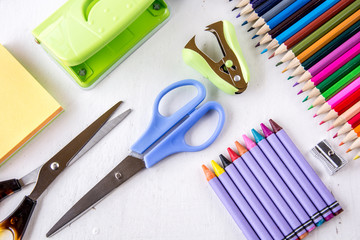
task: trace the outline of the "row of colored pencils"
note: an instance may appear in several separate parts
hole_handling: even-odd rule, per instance
[[[303,101],[304,102],[310,99],[315,99],[309,108],[319,107],[314,117],[323,114],[327,115],[320,121],[320,125],[331,120],[335,120],[327,131],[340,126],[333,138],[347,133],[339,145],[352,142],[347,152],[360,147],[360,9],[360,0],[285,0],[281,1],[273,0],[241,0],[233,10],[242,8],[238,16],[248,15],[243,25],[252,23],[252,27],[248,30],[258,29],[253,38],[262,37],[255,47],[267,45],[262,52],[273,51],[269,58],[283,54],[281,59],[276,66],[289,62],[283,72],[294,69],[289,78],[299,77],[294,85],[304,84],[298,94],[309,92]],[[354,158],[359,158],[360,152]]]

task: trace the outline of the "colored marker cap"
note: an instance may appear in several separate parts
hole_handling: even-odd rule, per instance
[[[282,130],[282,126],[281,128],[274,120],[270,119],[269,121],[271,126],[273,130],[273,132],[277,133],[278,131]]]
[[[240,155],[240,156],[246,153],[248,150],[242,145],[237,141],[236,140],[235,145],[236,147]]]
[[[220,154],[219,157],[222,163],[224,168],[225,168],[231,164],[233,163],[224,156],[225,155]]]
[[[243,138],[245,142],[245,144],[248,150],[250,150],[257,145],[256,144],[255,142],[254,142],[244,134],[243,137]]]
[[[261,134],[254,129],[251,130],[251,131],[253,135],[256,142],[257,143],[258,143],[264,139],[265,139]]]
[[[266,138],[272,134],[274,133],[267,127],[267,126],[262,123],[260,125],[263,132]]]
[[[212,166],[216,176],[218,177],[225,172],[223,168],[222,168],[213,160],[212,159],[211,164]]]
[[[215,174],[211,171],[204,165],[202,165],[202,168],[207,180],[208,181],[209,181],[215,177]]]
[[[230,148],[227,148],[227,150],[229,154],[232,161],[234,161],[240,157]]]

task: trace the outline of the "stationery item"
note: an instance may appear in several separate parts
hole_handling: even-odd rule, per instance
[[[295,161],[288,152],[273,132],[262,123],[261,126],[263,132],[267,140],[261,141],[265,149],[269,147],[265,145],[270,145],[273,150],[267,149],[270,155],[272,151],[276,153],[279,157],[281,162],[283,163],[285,168],[287,168],[291,175],[290,178],[291,180],[291,177],[295,178],[297,182],[314,205],[320,212],[326,221],[328,221],[334,217],[330,209],[326,204],[309,180],[307,179],[305,175]],[[276,162],[272,162],[274,166]],[[286,177],[286,183],[288,180]]]
[[[280,45],[275,51],[272,57],[286,52],[288,50],[295,46],[298,43],[315,31],[341,11],[353,2],[356,0],[345,0],[339,2],[332,7],[313,21]]]
[[[235,28],[229,21],[219,21],[206,27],[205,31],[209,31],[215,35],[217,39],[222,52],[223,52],[224,56],[219,62],[215,62],[197,47],[195,41],[195,36],[188,42],[182,51],[182,55],[185,63],[197,70],[205,77],[209,79],[216,87],[229,94],[239,94],[246,90],[249,79],[249,70],[236,37]]]
[[[339,116],[337,115],[340,115],[352,106],[357,102],[360,101],[359,91],[357,91],[354,97],[354,100],[350,102],[346,101],[339,102],[336,106],[334,106],[332,110],[328,112],[328,113],[322,121],[323,122],[325,122],[335,118]],[[338,96],[339,95],[346,94],[348,93],[343,93],[345,89],[347,91],[348,89],[346,88],[349,88],[354,87],[350,85],[360,84],[356,80],[349,85],[333,97],[327,102],[330,102],[333,98],[337,98]],[[345,95],[343,96],[350,99],[348,100],[352,99],[352,95],[348,96]],[[358,88],[360,91],[360,85],[357,85],[356,88]],[[358,77],[359,81],[360,81],[360,80]],[[323,103],[326,104],[328,103]]]
[[[241,0],[236,6],[236,8],[240,8],[246,6],[249,2],[250,4],[250,0]]]
[[[327,66],[338,58],[338,56],[343,54],[351,48],[360,42],[360,31],[353,36],[330,53],[323,58],[318,62],[307,70],[300,78],[297,82],[299,83],[304,82],[310,79],[316,75],[321,71]]]
[[[351,145],[347,151],[345,152],[347,153],[353,150],[354,149],[359,148],[360,146],[360,138],[357,138]]]
[[[256,8],[254,10],[250,16],[248,17],[254,18],[258,18],[258,17],[263,15],[278,4],[283,0],[272,0],[270,1],[266,1]],[[251,31],[254,28],[250,28]]]
[[[306,91],[311,89],[313,88],[332,74],[351,60],[355,58],[358,54],[360,58],[360,43],[358,43],[358,44],[348,51],[342,55],[338,57],[335,61],[330,64],[319,73],[316,75],[303,86],[302,91]]]
[[[326,0],[314,0],[309,2],[294,13],[286,19],[284,20],[278,25],[267,33],[265,35],[261,41],[260,42],[261,46],[262,45],[271,41],[274,39],[281,33],[305,16],[325,1]],[[278,46],[279,45],[271,45],[269,44],[265,49],[270,50]]]
[[[9,52],[0,43],[0,107],[1,111],[0,124],[0,165],[10,158],[23,146],[60,114],[64,110],[59,104]]]
[[[289,225],[285,219],[261,186],[241,159],[242,163],[243,163],[241,167],[246,169],[242,170],[242,169],[238,171],[235,165],[227,159],[221,154],[220,158],[226,171],[239,190],[242,192],[247,201],[251,206],[256,213],[269,231],[279,228],[285,237],[284,239],[299,239],[295,232],[291,229]],[[242,175],[245,173],[245,176]]]
[[[360,159],[360,153],[359,151],[353,159],[354,160],[358,159],[359,157]]]
[[[355,24],[356,22],[360,22],[360,9],[353,14],[345,20],[339,24],[330,31],[324,35],[318,40],[302,52],[295,58],[290,62],[286,68],[286,69],[290,69],[295,67],[299,65],[306,60],[316,52],[334,39],[351,26]]]
[[[360,125],[359,125],[356,127],[348,133],[345,137],[341,142],[340,145],[342,145],[346,143],[356,139],[358,137],[360,137]]]
[[[309,164],[296,146],[282,127],[281,127],[274,121],[271,118],[269,121],[271,125],[273,131],[276,135],[300,168],[310,181],[329,207],[335,216],[339,215],[343,210],[342,208],[315,172]]]
[[[329,129],[330,130],[334,128],[344,124],[353,117],[360,112],[360,101],[356,103],[342,114],[336,119]]]
[[[247,240],[258,240],[259,238],[244,216],[234,202],[216,176],[204,165],[201,165],[207,180],[213,190],[225,207],[245,236]]]
[[[256,144],[245,135],[243,135],[244,140],[247,148],[254,157],[256,161],[270,179],[287,203],[291,208],[299,219],[308,232],[310,232],[315,229],[316,226],[313,221],[300,204],[283,180],[272,166],[269,161]]]
[[[281,60],[282,63],[285,62],[292,60],[294,58],[304,51],[319,39],[325,35],[327,33],[349,17],[354,13],[360,8],[360,1],[356,0],[356,1],[343,10],[334,17],[332,18],[327,22],[299,43],[286,53]]]
[[[330,175],[333,175],[347,164],[347,160],[346,160],[336,153],[335,151],[326,140],[324,140],[320,142],[312,149],[312,154],[313,152],[314,156],[321,160],[321,161],[324,165],[328,171]]]
[[[21,190],[21,188],[30,183],[35,183],[35,186],[32,192],[27,196],[25,196],[23,200],[14,212],[10,214],[7,218],[0,223],[0,231],[9,231],[13,234],[14,240],[18,240],[22,239],[35,207],[38,199],[48,187],[64,169],[79,158],[96,144],[103,137],[129,114],[130,110],[127,111],[121,114],[111,121],[107,121],[119,106],[121,102],[119,102],[111,108],[84,130],[49,160],[41,166],[20,179],[16,179],[0,182],[0,201],[15,192]]]
[[[358,113],[346,123],[342,126],[334,136],[334,138],[338,136],[346,133],[350,131],[358,125],[360,124],[360,113]]]
[[[164,158],[175,153],[182,152],[191,152],[203,150],[215,141],[221,130],[224,124],[225,116],[224,110],[218,102],[208,102],[196,109],[196,108],[204,99],[206,95],[205,87],[198,81],[188,79],[173,83],[160,92],[154,103],[152,120],[147,130],[135,143],[131,148],[132,152],[80,199],[48,232],[46,236],[50,236],[76,219],[87,210],[103,199],[116,188],[143,169],[151,167]],[[215,130],[208,140],[198,146],[191,146],[186,143],[184,137],[187,131],[201,119],[208,111],[216,111],[219,115]],[[181,108],[170,116],[165,117],[159,113],[159,104],[162,98],[168,93],[173,90],[185,86],[191,86],[196,88],[198,93],[194,98]],[[164,139],[158,140],[167,133],[169,133]],[[169,132],[171,128],[172,132]]]
[[[360,64],[359,66],[335,83],[329,88],[327,89],[323,89],[326,91],[321,90],[322,95],[318,96],[314,101],[310,107],[311,108],[316,106],[322,104],[336,94],[343,89],[357,78],[360,76]],[[312,91],[312,96],[314,96],[314,94]]]
[[[166,4],[163,0],[140,0],[135,3],[130,0],[86,1],[69,0],[46,20],[33,30],[33,34],[36,40],[82,88],[87,88],[97,83],[113,70],[120,62],[124,60],[151,35],[162,26],[168,18],[170,14]]]
[[[268,4],[280,2],[280,0],[273,0],[269,1],[263,0],[258,0],[256,1],[255,1],[246,5],[242,10],[240,14],[243,15],[250,13],[253,11],[257,11],[259,9],[263,9],[264,4],[265,5],[270,5]]]
[[[257,145],[261,150],[268,160],[273,169],[277,172],[280,177],[285,183],[285,185],[289,188],[291,192],[307,213],[311,218],[314,223],[319,226],[325,222],[325,221],[319,210],[315,207],[313,202],[312,202],[296,180],[291,174],[290,172],[266,139],[252,128],[252,133],[254,136]],[[324,216],[328,216],[331,212]]]
[[[300,1],[296,1],[292,4],[286,8],[278,14],[273,18],[266,23],[260,28],[256,34],[257,35],[262,35],[266,33],[271,29],[275,27],[282,22],[282,21],[290,16],[299,9],[309,2],[311,0],[298,0]]]
[[[252,27],[255,28],[261,27],[263,25],[267,22],[269,21],[282,11],[295,2],[297,0],[283,0],[272,8],[267,11],[267,12],[263,14],[265,15],[259,16],[258,20],[254,23]],[[249,23],[251,21],[253,21],[248,19]],[[256,20],[255,18],[254,20]]]
[[[300,222],[299,220],[271,181],[255,160],[251,153],[243,146],[239,142],[235,142],[235,144],[241,157],[237,156],[235,152],[234,153],[230,147],[228,150],[230,157],[237,169],[247,182],[262,202],[263,204],[267,204],[265,208],[274,210],[271,203],[273,202],[276,206],[282,206],[278,209],[285,218],[292,228],[296,234],[301,239],[308,235],[308,234],[305,228]],[[270,211],[268,210],[272,217],[277,216],[270,213]]]
[[[233,200],[250,224],[254,229],[260,239],[283,239],[284,237],[272,221],[272,219],[268,222],[273,224],[271,232],[264,227],[266,226],[261,220],[260,222],[260,217],[264,217],[265,214],[263,214],[259,215],[260,212],[258,208],[255,210],[255,208],[249,205],[250,202],[244,198],[244,193],[241,193],[227,173],[212,159],[211,164],[214,170],[215,174],[218,178]],[[270,233],[278,233],[274,235],[270,235]],[[257,214],[253,211],[258,210]]]

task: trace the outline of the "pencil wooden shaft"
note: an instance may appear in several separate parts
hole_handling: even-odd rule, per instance
[[[345,123],[353,117],[358,113],[360,112],[360,102],[358,102],[350,108],[338,117],[333,124],[334,128],[335,127],[339,126]]]

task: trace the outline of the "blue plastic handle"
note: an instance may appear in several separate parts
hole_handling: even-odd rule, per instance
[[[215,102],[208,102],[202,106],[191,113],[189,117],[182,123],[170,134],[147,154],[144,157],[145,164],[147,168],[151,167],[162,159],[172,154],[180,152],[190,152],[199,151],[204,149],[214,142],[214,141],[220,133],[223,127],[225,119],[225,115],[224,111],[222,107],[219,103]],[[186,143],[185,139],[185,135],[190,128],[200,119],[208,112],[212,110],[218,111],[219,118],[216,129],[212,135],[207,141],[202,144],[198,146],[191,146]]]
[[[170,85],[159,93],[154,103],[152,120],[148,128],[145,132],[137,141],[131,148],[132,151],[142,154],[154,143],[160,138],[181,120],[186,116],[190,114],[204,99],[206,95],[206,91],[204,86],[199,82],[195,80],[189,79],[176,82]],[[198,92],[197,96],[180,109],[170,116],[166,117],[159,113],[159,104],[161,100],[167,93],[176,88],[191,85],[196,87]]]

